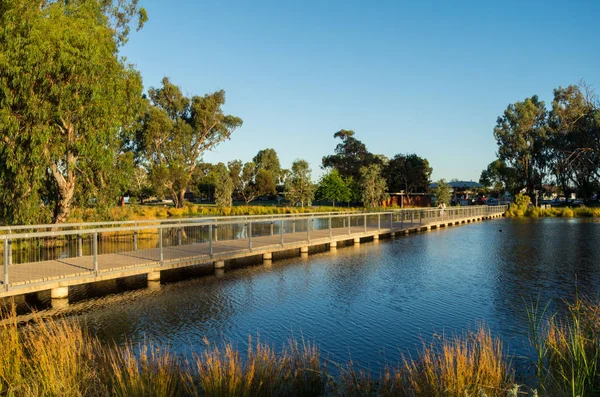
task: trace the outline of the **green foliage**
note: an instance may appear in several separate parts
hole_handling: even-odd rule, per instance
[[[433,191],[433,196],[436,200],[437,204],[449,204],[451,200],[452,196],[452,189],[450,185],[444,179],[440,179],[437,184]]]
[[[290,174],[286,179],[284,187],[286,199],[293,204],[299,203],[303,208],[306,203],[306,205],[310,205],[314,197],[315,187],[311,180],[311,170],[307,161],[303,160],[297,160],[293,162]]]
[[[494,132],[499,148],[499,159],[505,161],[516,170],[517,180],[521,187],[526,187],[530,194],[534,189],[540,187],[544,172],[545,153],[544,149],[547,139],[547,112],[543,101],[539,101],[538,97],[534,95],[522,102],[517,102],[508,106],[501,117],[498,117]]]
[[[498,118],[494,133],[499,149],[499,160],[490,164],[481,177],[481,183],[498,188],[502,185],[507,190],[514,194],[525,187],[529,195],[544,189],[542,184],[553,183],[560,188],[565,196],[575,191],[583,200],[588,200],[594,192],[600,191],[600,116],[599,103],[594,93],[584,82],[576,86],[560,87],[554,90],[554,98],[551,111],[547,112],[543,103],[535,96],[508,106],[503,115]]]
[[[223,90],[202,96],[185,97],[179,88],[164,77],[161,88],[150,88],[148,93],[150,101],[143,119],[141,128],[137,135],[137,141],[135,145],[138,150],[138,158],[149,170],[152,183],[158,193],[171,196],[178,208],[183,207],[184,195],[190,184],[194,173],[203,153],[210,150],[223,141],[229,139],[233,131],[242,125],[242,120],[235,116],[223,114],[222,107],[225,102],[225,94]]]
[[[382,201],[388,198],[387,191],[387,187],[385,179],[381,176],[381,167],[377,164],[372,164],[368,166],[360,168],[362,193],[362,200],[365,207],[370,208],[375,208],[380,206]]]
[[[579,86],[560,87],[554,90],[554,98],[549,118],[549,139],[548,150],[550,151],[549,162],[558,184],[566,195],[575,190],[581,198],[588,199],[594,191],[600,190],[600,130],[600,111],[592,91],[583,83]]]
[[[341,177],[336,169],[333,169],[322,177],[316,190],[315,195],[318,200],[325,200],[332,201],[335,208],[335,201],[342,202],[349,202],[353,196],[350,188],[346,182]]]
[[[383,172],[386,178],[389,189],[393,192],[400,192],[411,193],[418,192],[423,193],[427,191],[430,181],[432,169],[429,165],[428,160],[420,157],[415,154],[397,154],[387,164]]]
[[[360,171],[361,167],[364,167],[374,163],[380,163],[381,161],[368,151],[365,145],[354,137],[354,131],[350,130],[340,130],[333,135],[343,141],[335,147],[335,154],[323,157],[322,164],[324,168],[332,168],[337,169],[339,173],[343,178],[347,178],[351,177],[355,180],[359,180],[361,175]]]
[[[486,169],[482,171],[480,178],[479,183],[489,188],[497,194],[507,191],[512,194],[517,194],[519,187],[519,183],[517,177],[515,168],[509,167],[503,160],[496,160],[490,163]]]
[[[135,1],[99,2],[93,0],[38,2],[11,0],[3,3],[0,24],[0,126],[2,145],[0,149],[0,180],[4,186],[15,187],[0,191],[0,212],[7,223],[21,223],[45,221],[50,216],[55,223],[66,220],[76,199],[83,206],[91,195],[98,202],[116,201],[127,175],[122,175],[133,167],[120,165],[129,158],[120,151],[123,136],[130,130],[138,109],[142,86],[139,74],[118,55],[118,47],[126,38],[129,20],[133,14],[146,12],[137,8]]]
[[[215,183],[215,193],[214,193],[216,205],[219,207],[232,207],[232,196],[234,188],[234,184],[229,171],[226,166],[222,163],[218,163],[211,172],[213,176]]]

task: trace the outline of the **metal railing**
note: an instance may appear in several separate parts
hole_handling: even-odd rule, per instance
[[[357,212],[313,213],[259,216],[177,219],[150,221],[103,222],[83,224],[66,224],[56,229],[51,225],[17,226],[0,235],[0,248],[2,260],[2,277],[0,284],[5,290],[12,286],[50,280],[94,275],[130,267],[157,267],[170,262],[187,261],[200,258],[207,260],[238,252],[251,252],[257,248],[282,247],[288,244],[321,240],[327,241],[340,236],[364,235],[382,230],[395,230],[420,226],[462,218],[471,218],[506,212],[506,206],[471,206],[467,207],[449,207],[445,209],[402,209],[374,212]]]

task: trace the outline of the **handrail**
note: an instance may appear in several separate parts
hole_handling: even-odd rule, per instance
[[[0,231],[8,231],[30,229],[52,229],[73,227],[74,228],[90,226],[113,225],[126,225],[131,224],[135,225],[149,223],[153,224],[174,223],[195,221],[199,223],[209,220],[217,221],[221,219],[229,219],[233,220],[250,218],[255,219],[270,219],[274,217],[286,217],[290,218],[295,217],[304,217],[316,214],[321,214],[325,216],[332,214],[353,214],[367,212],[364,210],[357,210],[345,211],[341,211],[296,213],[284,214],[248,215],[220,216],[216,216],[200,215],[195,217],[179,218],[155,219],[134,220],[114,221],[87,222],[52,224],[19,225],[7,226],[0,226]]]
[[[133,226],[115,227],[103,227],[87,229],[61,230],[55,230],[39,232],[21,233],[0,234],[0,241],[41,237],[53,237],[97,233],[107,233],[123,231],[133,231],[188,227],[193,226],[220,226],[251,222],[269,221],[274,222],[292,219],[302,220],[307,219],[334,218],[341,218],[359,214],[366,216],[415,212],[428,213],[440,212],[439,208],[411,208],[409,209],[395,209],[383,211],[358,211],[338,212],[293,214],[245,216],[177,219],[161,220],[110,222],[99,222],[83,224],[70,224],[74,225],[101,225],[122,224],[129,225],[133,223]],[[495,208],[507,206],[484,206],[448,207],[443,211],[450,212],[465,212],[482,208]],[[156,223],[152,225],[140,225],[136,223]],[[33,226],[23,226],[21,229],[35,228]]]

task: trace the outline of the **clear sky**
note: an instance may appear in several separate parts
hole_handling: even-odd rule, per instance
[[[578,83],[582,78],[600,94],[600,1],[459,1],[367,1],[289,0],[263,1],[139,0],[149,13],[149,21],[140,32],[134,32],[121,53],[142,72],[145,87],[157,86],[166,75],[188,95],[200,95],[220,89],[226,90],[225,112],[241,117],[245,124],[231,138],[203,157],[206,162],[226,162],[233,159],[248,161],[260,150],[271,146],[276,150],[284,167],[289,167],[294,159],[303,158],[310,162],[315,180],[321,173],[321,157],[332,153],[337,143],[332,134],[341,129],[352,129],[371,152],[391,157],[398,153],[415,153],[428,159],[434,170],[432,178],[478,180],[481,171],[495,158],[496,148],[493,132],[496,120],[508,104],[536,94],[550,107],[554,88]]]

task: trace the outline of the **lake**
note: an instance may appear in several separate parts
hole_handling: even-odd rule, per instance
[[[349,360],[378,372],[383,363],[395,364],[405,354],[414,354],[421,344],[435,335],[463,332],[483,323],[490,327],[494,335],[501,337],[520,371],[526,373],[529,369],[525,302],[540,301],[543,305],[552,300],[550,311],[558,310],[577,293],[595,296],[600,292],[600,222],[584,219],[498,219],[362,244],[301,258],[297,257],[273,262],[271,266],[258,265],[229,269],[222,276],[199,270],[200,276],[188,277],[189,272],[163,278],[162,284],[144,289],[145,279],[116,283],[111,287],[120,293],[96,298],[87,297],[63,310],[72,318],[84,322],[87,328],[104,341],[137,342],[147,339],[168,345],[182,356],[203,350],[203,337],[217,343],[228,341],[244,351],[250,336],[281,346],[292,336],[305,338],[318,344],[326,357],[341,362]]]

